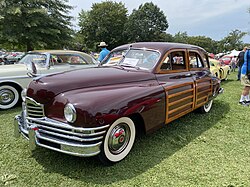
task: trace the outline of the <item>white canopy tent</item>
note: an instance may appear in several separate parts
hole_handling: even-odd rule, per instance
[[[228,56],[238,56],[238,54],[242,51],[238,51],[234,49],[235,50],[230,51],[232,52],[226,55]]]

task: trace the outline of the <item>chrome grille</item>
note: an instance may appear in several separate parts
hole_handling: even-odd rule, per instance
[[[38,119],[27,117],[27,121],[29,125],[34,125],[38,128],[37,133],[39,133],[40,140],[41,139],[49,139],[52,141],[61,141],[73,144],[82,144],[86,143],[87,144],[100,142],[103,138],[104,133],[105,135],[106,130],[109,126],[109,125],[93,128],[88,128],[74,127],[65,123],[64,123],[50,119],[45,117],[41,119]]]
[[[37,118],[43,118],[44,116],[44,108],[42,104],[38,103],[31,98],[27,97],[26,100],[26,105],[27,115],[28,117]]]

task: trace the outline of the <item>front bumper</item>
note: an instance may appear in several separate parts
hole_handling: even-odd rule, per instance
[[[106,133],[106,129],[110,126],[105,126],[97,128],[79,128],[75,127],[53,120],[46,118],[42,118],[36,119],[27,117],[27,119],[21,115],[17,115],[14,119],[14,136],[19,137],[21,133],[25,138],[29,140],[29,144],[32,151],[38,146],[50,149],[56,151],[76,156],[87,157],[96,155],[100,153],[100,146],[102,143],[104,134]]]

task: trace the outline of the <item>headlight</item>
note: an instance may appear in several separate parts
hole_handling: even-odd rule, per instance
[[[71,123],[75,122],[76,118],[76,111],[73,105],[69,103],[69,104],[66,105],[64,109],[64,116],[67,121]]]
[[[25,102],[26,99],[27,89],[23,89],[21,93],[21,97],[24,102]]]

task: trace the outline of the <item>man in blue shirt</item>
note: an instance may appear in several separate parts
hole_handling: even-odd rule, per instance
[[[241,82],[243,86],[244,84],[244,89],[243,89],[239,104],[246,106],[249,106],[250,104],[249,92],[250,90],[250,49],[247,49],[244,55],[244,64],[242,65],[241,72]]]
[[[110,51],[105,47],[109,46],[104,42],[99,42],[101,43],[97,46],[100,47],[102,49],[99,55],[98,60],[100,62],[108,55]]]

